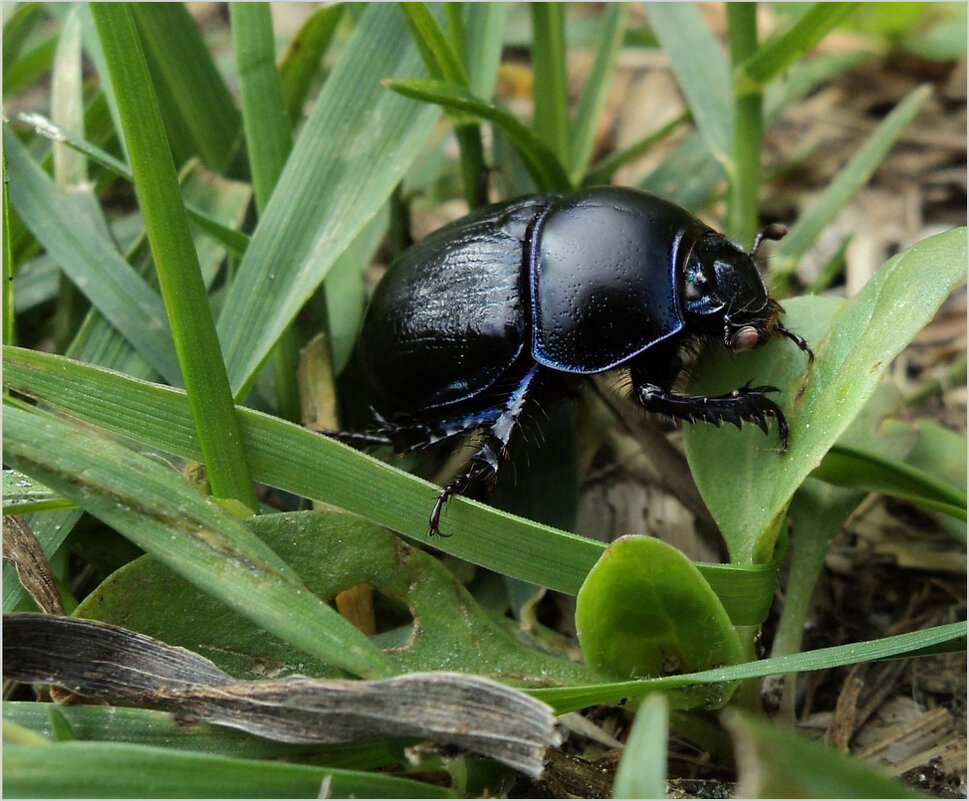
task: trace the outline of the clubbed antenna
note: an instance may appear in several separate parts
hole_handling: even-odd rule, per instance
[[[756,235],[750,254],[752,258],[756,255],[760,246],[765,239],[775,240],[774,241],[782,239],[787,233],[788,229],[783,224],[773,223],[767,226]]]

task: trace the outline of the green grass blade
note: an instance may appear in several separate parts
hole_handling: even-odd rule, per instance
[[[255,479],[303,497],[321,500],[377,522],[419,542],[426,541],[428,514],[441,489],[431,484],[307,430],[278,419],[240,408],[245,448]],[[9,389],[36,399],[71,416],[141,442],[151,448],[198,460],[200,453],[184,393],[51,355],[15,348],[4,349],[4,381]],[[508,575],[574,595],[605,548],[603,544],[537,524],[456,496],[445,512],[445,528],[454,536],[434,540],[434,547]],[[762,622],[776,576],[772,566],[696,565],[714,589],[735,623],[748,625]]]
[[[4,96],[12,96],[22,91],[34,83],[50,70],[55,55],[58,38],[55,33],[15,59],[9,69],[4,69],[2,79],[3,92]]]
[[[534,103],[533,127],[540,140],[552,151],[560,164],[569,163],[569,132],[568,99],[566,75],[565,20],[565,7],[563,3],[530,3],[532,26],[531,54],[534,77],[533,91]]]
[[[655,693],[648,696],[640,706],[626,744],[616,773],[613,797],[618,798],[641,799],[666,798],[667,750],[669,731],[669,709],[664,694]]]
[[[304,125],[227,294],[218,324],[231,386],[237,397],[245,394],[278,339],[342,253],[367,222],[376,214],[417,154],[438,115],[439,110],[415,105],[384,90],[379,80],[397,74],[413,74],[419,67],[419,59],[398,9],[390,5],[369,5],[316,102],[312,115]]]
[[[246,760],[139,745],[98,742],[68,742],[48,745],[5,745],[3,789],[5,797],[72,798],[80,797],[105,798],[313,798],[322,796],[336,798],[446,798],[452,795],[444,788],[379,773],[258,760]]]
[[[236,59],[246,143],[257,209],[261,213],[265,208],[292,146],[292,134],[283,99],[279,74],[275,64],[275,47],[270,7],[268,3],[232,2],[229,7],[233,42]]]
[[[137,744],[177,750],[253,759],[267,759],[295,753],[305,753],[306,745],[276,742],[229,728],[198,722],[188,726],[169,712],[140,708],[94,705],[59,705],[30,701],[4,701],[2,707],[3,718],[47,737],[53,736],[48,710],[55,707],[75,732],[78,740]],[[402,761],[390,751],[399,741],[377,740],[366,742],[314,747],[314,760],[317,765],[330,765],[341,768],[363,770],[396,765]]]
[[[433,78],[467,88],[468,80],[464,67],[447,40],[440,26],[423,3],[407,2],[401,4],[408,26],[422,55],[428,74]],[[451,116],[459,146],[464,197],[472,210],[478,205],[480,183],[485,171],[485,165],[479,125],[474,120],[468,121],[463,114],[452,112]],[[455,15],[450,13],[452,23],[456,22]]]
[[[735,67],[734,79],[738,92],[742,94],[752,91],[758,91],[811,50],[829,31],[845,20],[858,4],[849,2],[837,3],[819,3],[811,4],[782,35],[760,49]]]
[[[717,684],[789,673],[822,670],[869,661],[964,651],[966,647],[967,623],[959,622],[864,642],[836,646],[689,674],[611,683],[585,687],[552,688],[527,690],[529,694],[551,705],[559,714],[599,704],[614,703],[622,699],[693,684]]]
[[[92,223],[78,213],[78,208],[69,197],[58,192],[52,182],[29,158],[25,150],[11,131],[4,126],[4,147],[8,171],[10,199],[13,207],[48,252],[105,317],[129,340],[134,348],[171,384],[181,383],[181,376],[161,298],[117,253],[111,244]]]
[[[51,91],[51,118],[58,126],[75,133],[83,139],[83,119],[84,115],[81,52],[81,23],[78,8],[72,7],[62,25],[53,67]],[[55,182],[60,189],[73,188],[75,192],[87,182],[87,167],[85,159],[63,143],[54,143],[53,148],[54,173]],[[92,192],[88,189],[84,192],[87,198],[93,200]]]
[[[2,308],[0,312],[2,319],[2,341],[4,345],[15,345],[15,324],[14,273],[12,246],[10,231],[10,206],[8,196],[8,182],[6,157],[2,164],[2,211],[2,239],[0,255],[2,262]]]
[[[174,109],[167,109],[166,113],[177,114],[190,133],[194,150],[208,167],[216,172],[224,172],[229,166],[237,146],[242,126],[240,116],[225,82],[216,67],[201,32],[184,5],[180,3],[133,3],[132,7],[139,31],[164,82],[176,105]]]
[[[582,93],[572,124],[572,135],[570,139],[568,164],[573,184],[577,185],[581,182],[593,151],[597,121],[607,98],[609,86],[615,71],[616,57],[623,40],[627,15],[627,6],[623,3],[615,3],[607,6],[603,29],[598,35],[598,45],[594,61]]]
[[[932,90],[930,86],[921,86],[908,94],[885,118],[857,152],[816,200],[814,204],[790,229],[787,235],[772,251],[771,262],[772,273],[780,277],[788,276],[793,272],[799,260],[815,242],[823,229],[871,177],[901,133],[914,118],[930,95]]]
[[[436,80],[386,80],[385,86],[404,96],[440,105],[447,109],[470,114],[493,123],[514,145],[525,161],[526,167],[537,183],[545,191],[567,191],[572,184],[554,153],[538,136],[535,132],[507,111],[473,96],[462,87]]]
[[[213,493],[217,498],[236,499],[255,511],[258,507],[242,448],[236,415],[212,315],[179,189],[161,116],[140,46],[131,5],[95,4],[92,9],[115,89],[137,193],[176,350]]]
[[[5,457],[9,463],[77,503],[195,585],[224,602],[269,631],[329,663],[366,678],[389,675],[389,661],[359,631],[308,590],[292,569],[254,534],[175,471],[112,440],[101,432],[69,423],[47,414],[33,413],[9,404],[4,410]]]
[[[509,9],[507,3],[468,3],[466,31],[467,67],[469,75],[469,89],[474,96],[488,99],[492,98],[501,60],[505,25]]]
[[[875,492],[907,500],[945,513],[962,520],[966,520],[967,496],[965,492],[937,478],[930,472],[910,466],[899,460],[887,458],[876,453],[836,443],[827,454],[819,467],[813,471],[812,476],[840,487],[860,489],[869,492]]]
[[[310,15],[290,41],[279,65],[280,82],[284,105],[291,123],[295,124],[300,116],[314,79],[320,73],[321,63],[343,14],[344,5],[339,4],[319,8]]]
[[[2,45],[3,54],[2,59],[3,73],[7,72],[19,56],[28,40],[44,16],[43,4],[34,2],[20,3],[10,14],[4,22],[2,38]]]
[[[424,3],[404,2],[400,4],[409,27],[424,57],[425,65],[432,77],[466,87],[468,82],[464,67],[452,48],[440,27]]]
[[[728,100],[732,95],[729,79],[729,67],[715,40],[695,7],[685,3],[646,3],[647,18],[663,49],[671,59],[673,69],[696,124],[710,151],[721,164],[729,165],[732,149],[732,110]]]
[[[795,733],[788,728],[776,725],[732,709],[723,719],[734,740],[734,752],[737,756],[739,779],[737,797],[760,798],[927,798],[910,786],[885,774],[874,766],[851,757],[821,743]]]
[[[63,141],[90,160],[129,182],[134,184],[134,177],[128,165],[85,139],[76,136],[49,121],[41,115],[32,113],[23,113],[18,115],[18,119],[33,126],[38,133],[55,141]],[[185,201],[185,210],[191,222],[199,229],[224,246],[230,254],[240,257],[244,254],[250,238],[244,233],[228,227],[192,203]]]
[[[690,119],[690,111],[685,111],[661,127],[629,146],[613,153],[595,164],[584,177],[582,183],[586,186],[592,186],[609,183],[614,173],[627,164],[646,152],[654,145],[664,139]]]

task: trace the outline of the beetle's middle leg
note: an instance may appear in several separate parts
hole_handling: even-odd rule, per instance
[[[504,456],[509,442],[526,403],[529,390],[538,371],[538,365],[532,365],[503,406],[496,409],[497,415],[487,428],[482,431],[482,441],[477,451],[468,461],[467,468],[448,483],[437,498],[429,518],[429,533],[444,536],[439,527],[441,513],[452,496],[463,494],[473,484],[479,482],[493,482],[497,475],[500,462]]]

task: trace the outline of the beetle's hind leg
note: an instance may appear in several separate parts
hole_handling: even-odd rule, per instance
[[[492,482],[496,479],[501,459],[505,456],[507,447],[525,405],[530,387],[538,371],[538,365],[532,365],[503,406],[497,407],[494,419],[482,433],[483,440],[477,451],[467,463],[467,468],[448,483],[439,495],[429,517],[429,534],[445,536],[440,529],[440,517],[451,496],[464,494],[473,483]]]

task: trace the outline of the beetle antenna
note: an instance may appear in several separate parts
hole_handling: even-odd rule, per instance
[[[762,243],[766,238],[774,241],[782,239],[787,233],[787,227],[782,224],[776,223],[772,223],[768,225],[757,234],[750,252],[750,256],[754,257],[757,253]]]

